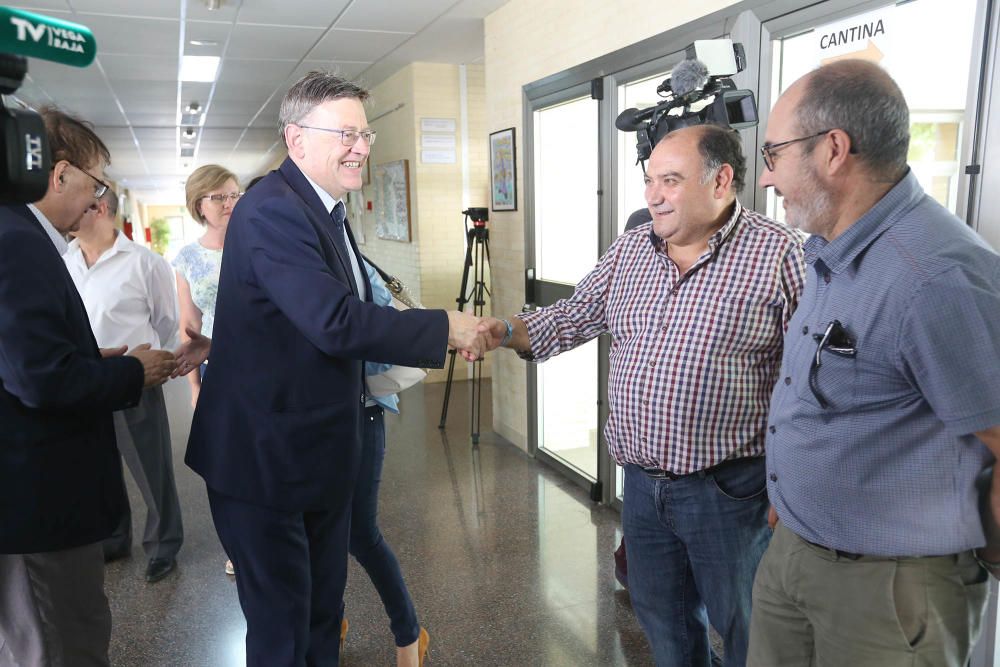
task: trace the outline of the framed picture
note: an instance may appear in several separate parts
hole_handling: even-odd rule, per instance
[[[513,211],[517,209],[515,129],[513,127],[490,134],[490,172],[491,194],[491,210],[496,211]]]
[[[363,191],[356,191],[346,193],[348,217],[353,235],[357,244],[362,245],[366,244],[364,225],[365,214],[364,207],[365,195]]]
[[[377,165],[374,169],[376,212],[376,233],[379,238],[406,242],[410,242],[410,187],[408,169],[408,161],[404,159]]]

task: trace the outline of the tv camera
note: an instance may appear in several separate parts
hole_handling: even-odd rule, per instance
[[[629,108],[620,113],[615,122],[617,129],[627,132],[636,132],[637,163],[645,163],[658,141],[670,131],[689,126],[710,123],[738,130],[754,126],[759,122],[753,91],[746,89],[738,89],[731,77],[746,68],[746,58],[743,46],[728,39],[697,40],[686,48],[684,60],[674,67],[670,76],[657,87],[656,92],[665,99],[654,106],[641,109]]]

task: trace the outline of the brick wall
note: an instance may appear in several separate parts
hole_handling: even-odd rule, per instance
[[[377,238],[374,210],[361,215],[365,239],[362,251],[388,272],[399,276],[426,307],[455,309],[463,268],[465,238],[462,211],[465,207],[463,203],[460,70],[455,64],[413,63],[374,88],[367,116],[374,118],[403,104],[401,108],[371,122],[379,135],[369,160],[373,166],[401,159],[408,160],[410,183],[411,243]],[[487,205],[487,184],[484,71],[482,65],[466,66],[467,102],[466,106],[469,137],[470,205]],[[456,159],[454,164],[424,164],[421,159],[421,118],[455,119]],[[469,369],[463,361],[456,366],[456,379],[465,379]],[[365,202],[371,201],[375,208],[373,184],[363,191]],[[427,381],[441,381],[446,377],[444,371],[432,371]],[[483,374],[490,374],[487,363]]]

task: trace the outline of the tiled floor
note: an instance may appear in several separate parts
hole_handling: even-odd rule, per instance
[[[470,445],[466,383],[457,383],[452,398],[447,431],[437,429],[443,390],[440,384],[410,389],[403,396],[403,416],[387,417],[388,445],[381,495],[380,526],[400,561],[421,621],[431,634],[430,666],[461,665],[573,666],[651,665],[648,648],[628,602],[628,595],[614,582],[612,554],[620,536],[618,513],[590,502],[585,493],[492,433],[489,394],[484,390],[483,432],[477,450]],[[137,544],[131,558],[108,565],[106,586],[114,614],[111,662],[118,666],[228,667],[243,664],[244,624],[233,579],[222,572],[225,557],[213,530],[203,483],[182,462],[190,416],[186,384],[176,380],[167,386],[177,478],[184,513],[185,539],[176,573],[151,586],[142,579],[146,562]],[[394,665],[394,648],[385,613],[364,571],[352,561],[346,599],[350,630],[342,663],[348,667]],[[134,484],[129,480],[136,534],[141,536],[145,511]]]

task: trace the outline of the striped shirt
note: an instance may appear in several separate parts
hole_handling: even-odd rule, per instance
[[[574,348],[603,333],[611,333],[609,393],[610,415],[605,431],[610,453],[619,464],[632,463],[686,475],[732,458],[763,456],[768,403],[781,360],[783,335],[802,290],[805,274],[800,234],[790,228],[744,208],[737,201],[731,219],[709,239],[708,249],[683,276],[667,255],[666,246],[647,223],[617,238],[595,268],[578,284],[572,297],[520,317],[528,328],[532,359],[539,362]]]

